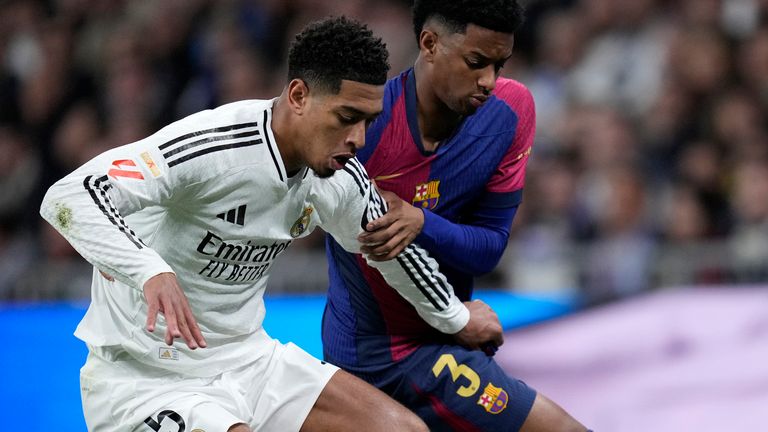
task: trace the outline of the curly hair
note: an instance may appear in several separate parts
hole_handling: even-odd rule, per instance
[[[381,38],[376,38],[368,27],[354,20],[342,16],[328,18],[311,23],[297,35],[291,44],[288,56],[288,81],[298,78],[303,80],[310,88],[314,87],[334,94],[339,92],[342,80],[348,80],[375,85],[383,85],[386,81],[389,69],[388,52]]]
[[[436,18],[450,30],[455,33],[465,33],[468,24],[472,24],[502,33],[513,33],[522,25],[524,18],[524,8],[515,0],[415,0],[412,10],[414,31],[418,41],[424,25],[429,18]]]

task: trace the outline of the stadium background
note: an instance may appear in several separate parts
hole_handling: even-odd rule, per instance
[[[768,4],[765,0],[528,0],[528,21],[517,37],[515,54],[502,73],[529,85],[537,103],[538,131],[520,213],[516,217],[508,250],[497,269],[478,283],[505,314],[510,333],[499,355],[505,367],[555,399],[595,430],[625,431],[666,430],[765,430],[768,413],[768,206]],[[332,14],[347,14],[368,23],[389,45],[393,75],[411,64],[416,54],[407,0],[159,0],[8,0],[0,2],[0,323],[5,340],[0,349],[0,405],[5,429],[80,430],[84,428],[77,398],[77,371],[86,351],[71,334],[88,300],[90,268],[37,214],[41,196],[52,182],[102,151],[144,137],[169,122],[196,111],[238,99],[275,97],[284,85],[284,61],[290,36],[311,20]],[[321,309],[326,267],[319,233],[288,250],[270,280],[276,306],[288,296],[298,304]],[[276,312],[270,332],[286,332],[284,338],[307,337],[307,328]]]

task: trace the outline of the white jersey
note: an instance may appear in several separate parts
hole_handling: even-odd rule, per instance
[[[319,225],[351,253],[359,251],[358,237],[366,223],[386,212],[385,203],[369,181],[362,165],[354,158],[332,177],[323,180],[305,168],[292,178],[287,175],[271,129],[272,100],[252,100],[233,103],[191,115],[164,128],[145,139],[103,153],[50,187],[40,212],[94,267],[91,305],[74,334],[92,347],[121,348],[141,362],[198,376],[208,376],[251,362],[258,351],[247,348],[264,336],[262,324],[265,313],[263,295],[272,263],[294,239],[306,236]],[[428,323],[445,333],[457,333],[468,321],[469,313],[439,270],[436,262],[414,243],[397,259],[384,262],[369,261],[417,310]],[[142,288],[149,278],[163,272],[175,272],[209,347],[192,351],[179,341],[171,349],[164,344],[165,324],[161,317],[154,333],[145,331],[147,309]],[[432,304],[438,290],[448,295],[445,302]],[[98,274],[98,269],[116,278],[113,283]]]

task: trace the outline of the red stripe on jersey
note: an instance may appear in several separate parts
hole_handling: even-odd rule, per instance
[[[355,256],[368,285],[371,289],[371,293],[378,305],[386,328],[386,334],[390,335],[390,350],[393,360],[397,361],[407,356],[421,345],[418,341],[425,340],[424,335],[435,332],[428,324],[419,317],[414,307],[393,288],[388,285],[378,270],[368,266],[364,258],[359,254]]]
[[[515,134],[515,140],[512,144],[485,188],[490,192],[512,192],[522,189],[524,185],[525,169],[533,145],[535,133],[535,106],[533,98],[529,90],[517,81],[503,78],[498,78],[494,95],[508,105],[516,114],[518,118]]]
[[[432,408],[438,416],[454,430],[458,431],[475,432],[480,432],[481,430],[467,420],[452,411],[436,396],[430,393],[425,392],[414,384],[410,384],[416,393],[428,400]]]
[[[432,161],[437,155],[425,156],[421,154],[413,140],[406,117],[406,110],[405,97],[401,96],[392,107],[391,119],[383,131],[379,141],[387,145],[378,145],[365,164],[366,170],[371,178],[375,180],[380,188],[395,193],[408,203],[412,202],[414,195],[413,185],[428,183]]]

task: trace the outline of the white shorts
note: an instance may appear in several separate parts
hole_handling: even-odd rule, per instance
[[[284,344],[270,338],[274,346],[270,354],[251,364],[208,378],[191,377],[139,363],[126,354],[119,355],[110,362],[91,352],[81,371],[81,396],[88,431],[185,432],[226,432],[233,424],[247,423],[253,431],[298,431],[326,384],[338,368],[313,357],[292,343]]]

